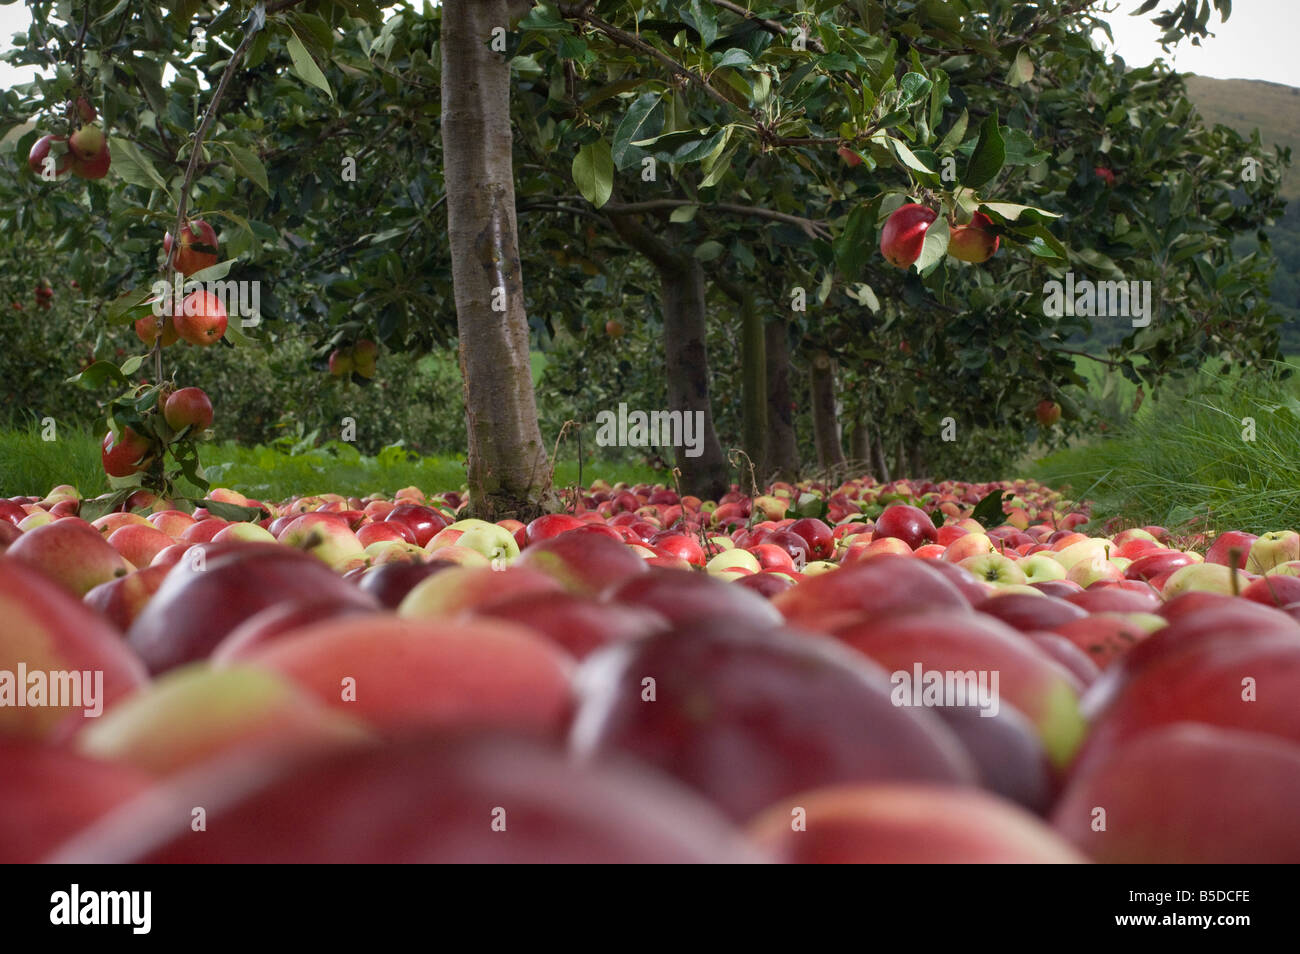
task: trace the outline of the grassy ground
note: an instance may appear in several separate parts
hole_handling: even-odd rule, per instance
[[[1035,477],[1055,486],[1070,485],[1073,495],[1094,500],[1094,515],[1101,519],[1118,516],[1173,527],[1204,519],[1212,530],[1238,529],[1256,532],[1300,526],[1300,375],[1284,380],[1260,374],[1224,376],[1205,371],[1192,391],[1148,403],[1121,432],[1045,458],[1035,468]]]
[[[201,453],[211,485],[230,487],[255,498],[278,501],[297,495],[327,492],[362,495],[374,492],[389,494],[411,484],[429,492],[461,488],[465,482],[465,465],[462,459],[418,456],[393,446],[372,457],[363,457],[351,445],[335,442],[317,447],[294,446],[287,442],[276,446],[243,447],[232,443],[205,446]],[[43,441],[38,430],[0,430],[0,496],[42,495],[57,484],[72,484],[88,497],[108,490],[99,460],[99,440],[92,432],[61,429],[56,441]],[[664,481],[667,475],[637,462],[586,461],[581,478],[588,484],[598,476],[611,481]],[[579,470],[576,459],[559,460],[553,480],[558,487],[577,483]]]

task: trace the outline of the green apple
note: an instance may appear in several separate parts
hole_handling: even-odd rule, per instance
[[[729,570],[742,569],[754,574],[762,569],[761,564],[757,558],[747,550],[733,548],[714,555],[706,564],[706,569],[710,574],[717,575]]]
[[[222,542],[230,540],[257,542],[276,542],[276,537],[267,529],[255,523],[247,522],[237,522],[225,527],[214,536],[212,542]]]
[[[1166,601],[1183,592],[1198,591],[1235,595],[1245,588],[1250,580],[1240,571],[1225,565],[1198,563],[1184,566],[1177,569],[1166,579],[1162,592]]]
[[[1056,560],[1047,555],[1045,551],[1041,551],[1023,558],[1017,562],[1028,582],[1031,583],[1064,579],[1067,573],[1066,569]]]
[[[465,530],[455,542],[455,545],[481,553],[491,562],[499,562],[508,563],[519,555],[519,547],[512,533],[503,527],[483,522],[481,526],[474,526]]]
[[[778,520],[783,519],[790,505],[788,497],[773,496],[757,496],[753,501],[753,507],[762,513],[767,520]]]
[[[957,565],[966,569],[983,581],[999,585],[1012,584],[1022,584],[1026,582],[1025,575],[1016,562],[1010,558],[997,553],[989,553],[971,557],[961,561]]]
[[[1062,565],[1067,571],[1079,562],[1092,559],[1106,560],[1113,546],[1110,540],[1103,538],[1090,538],[1070,545],[1059,551],[1040,551],[1048,553]]]
[[[829,561],[821,560],[808,563],[801,572],[804,577],[820,575],[831,571],[840,569],[839,565]]]
[[[1076,562],[1067,570],[1066,579],[1086,588],[1099,581],[1117,582],[1124,579],[1124,573],[1110,561],[1103,556],[1091,556]]]
[[[1293,530],[1268,532],[1262,535],[1252,544],[1245,568],[1247,572],[1258,574],[1264,573],[1279,565],[1294,561],[1300,560],[1300,534]]]

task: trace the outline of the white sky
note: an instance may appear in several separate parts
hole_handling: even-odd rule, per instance
[[[1219,78],[1259,79],[1300,87],[1300,60],[1294,53],[1296,38],[1300,33],[1300,0],[1235,0],[1231,17],[1226,24],[1217,24],[1217,14],[1212,15],[1211,28],[1217,35],[1196,48],[1184,40],[1167,59],[1178,70]],[[1127,15],[1140,6],[1141,0],[1112,0],[1098,8],[1113,7],[1115,12],[1105,15],[1115,36],[1117,52],[1132,66],[1143,66],[1164,55],[1156,41],[1160,31],[1151,24],[1149,16],[1133,17]],[[0,49],[9,49],[12,33],[24,31],[31,19],[25,4],[0,5]],[[31,78],[32,70],[18,71],[0,62],[0,89]],[[1165,9],[1173,0],[1165,0],[1156,9]]]

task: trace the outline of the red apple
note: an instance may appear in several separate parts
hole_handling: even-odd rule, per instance
[[[569,514],[546,514],[535,519],[527,525],[525,533],[526,543],[532,544],[542,540],[549,539],[567,531],[577,529],[585,525],[584,521]]]
[[[1050,630],[1063,623],[1087,618],[1087,612],[1072,603],[1046,595],[1036,596],[1025,593],[1011,593],[991,595],[975,606],[978,611],[993,617],[1022,632],[1041,630]]]
[[[521,739],[417,737],[390,745],[287,760],[265,756],[245,761],[235,771],[220,765],[165,785],[151,798],[96,826],[62,850],[53,860],[64,862],[343,863],[728,863],[759,861],[757,853],[740,845],[736,831],[709,807],[671,783],[634,766],[593,768],[576,765],[561,753]],[[207,810],[207,831],[195,833],[189,826],[195,804]]]
[[[572,703],[569,681],[572,659],[552,643],[530,630],[500,621],[484,620],[456,622],[394,618],[390,613],[325,620],[277,637],[274,641],[244,655],[241,663],[269,669],[289,677],[329,706],[389,731],[419,726],[445,728],[510,728],[553,736],[567,728]]]
[[[594,595],[626,579],[650,571],[645,561],[624,544],[606,538],[592,527],[575,530],[529,545],[514,562],[513,566],[536,568],[556,577],[569,591]]]
[[[352,597],[367,604],[370,600],[316,559],[292,548],[268,543],[236,543],[228,544],[204,544],[178,561],[126,636],[153,674],[205,657],[235,627],[267,606],[297,598]]]
[[[1295,805],[1300,802],[1300,745],[1265,735],[1182,722],[1149,731],[1109,755],[1088,774],[1076,777],[1053,810],[1052,824],[1066,838],[1097,862],[1152,864],[1293,864],[1300,862],[1300,827],[1296,826]]]
[[[1218,536],[1205,553],[1205,563],[1231,566],[1230,554],[1236,550],[1236,569],[1245,570],[1251,547],[1258,538],[1258,535],[1237,531],[1228,531]]]
[[[127,425],[116,437],[112,431],[106,434],[102,442],[102,464],[105,471],[110,477],[126,477],[145,469],[150,465],[154,456],[153,443],[147,438],[140,435]]]
[[[591,598],[569,593],[535,593],[522,594],[493,602],[474,611],[475,616],[503,620],[530,627],[563,648],[578,660],[584,658],[605,645],[636,639],[667,628],[668,623],[663,615],[645,607],[598,602]]]
[[[166,400],[163,415],[169,427],[178,432],[188,427],[192,434],[203,431],[212,426],[213,418],[213,408],[210,400],[204,391],[196,387],[186,387],[173,392]]]
[[[1240,595],[1244,598],[1270,606],[1283,607],[1300,600],[1300,577],[1278,574],[1260,576],[1244,588]]]
[[[95,180],[104,178],[107,174],[111,164],[111,156],[107,140],[105,140],[97,154],[89,159],[83,159],[72,153],[71,173],[80,178]]]
[[[1044,399],[1039,402],[1035,410],[1036,420],[1041,428],[1049,428],[1055,425],[1060,419],[1062,411],[1061,406],[1055,401]]]
[[[123,556],[134,567],[148,567],[159,551],[173,544],[173,540],[161,531],[146,523],[142,525],[134,524],[120,527],[108,536],[107,542]]]
[[[601,598],[626,606],[642,607],[656,612],[674,624],[713,619],[735,625],[759,627],[779,625],[781,617],[766,599],[751,591],[711,577],[706,574],[656,568],[627,578],[606,590]]]
[[[906,269],[918,259],[922,250],[926,231],[937,216],[936,211],[917,204],[908,203],[895,210],[889,217],[882,230],[880,244],[882,254],[888,262],[896,267]]]
[[[583,760],[631,755],[688,783],[734,819],[747,819],[777,800],[806,789],[846,782],[884,780],[969,784],[977,777],[974,765],[958,741],[933,713],[893,705],[885,673],[823,638],[795,635],[759,625],[687,626],[608,647],[587,658],[576,677],[580,701],[571,736],[572,749]]]
[[[90,692],[98,697],[67,700],[84,704],[65,706],[27,706],[7,705],[0,707],[0,736],[46,737],[65,719],[78,720],[100,705],[104,710],[148,681],[143,665],[107,621],[33,568],[7,555],[0,556],[0,655],[0,670],[18,675],[20,664],[28,673],[87,672],[94,674]],[[0,784],[0,798],[6,787]]]
[[[958,260],[973,263],[984,263],[995,254],[999,246],[1000,238],[994,233],[992,220],[981,212],[974,212],[969,224],[952,225],[947,253]]]
[[[779,862],[798,864],[1016,864],[1079,863],[1087,860],[1033,815],[1002,799],[976,791],[908,784],[838,786],[793,795],[770,807],[748,827],[752,842]],[[796,811],[807,828],[794,829]]]
[[[916,507],[900,504],[893,504],[885,508],[876,522],[873,539],[896,538],[901,540],[914,550],[923,544],[936,542],[937,532],[929,515]]]
[[[121,632],[126,632],[132,623],[160,586],[170,566],[147,565],[125,576],[98,585],[85,594],[84,603],[105,617]]]
[[[893,555],[882,555],[873,559],[808,579],[774,598],[771,604],[781,612],[792,626],[815,631],[864,616],[885,617],[936,609],[969,611],[969,604],[958,588],[936,567],[939,561],[925,561]]]
[[[828,560],[835,554],[835,542],[832,530],[826,523],[816,518],[802,518],[789,525],[788,531],[801,537],[807,544],[809,560]]]
[[[152,779],[128,767],[86,758],[65,749],[11,739],[0,740],[0,810],[0,864],[32,864],[42,861],[47,854],[103,816],[146,791]]]
[[[96,530],[76,517],[56,521],[29,530],[11,544],[6,552],[7,559],[30,567],[57,584],[73,596],[80,598],[99,584],[127,575],[134,568]]]
[[[373,613],[380,608],[377,602],[366,602],[351,595],[344,596],[336,594],[325,598],[314,597],[299,598],[274,604],[249,617],[229,632],[215,647],[208,659],[215,665],[226,665],[239,662],[260,651],[262,647],[277,640],[282,636],[319,622],[350,616]]]
[[[228,324],[228,318],[224,305],[216,295],[204,290],[195,290],[185,297],[177,314],[171,318],[180,338],[193,345],[204,347],[214,344],[225,335]]]
[[[37,139],[30,150],[28,159],[29,169],[38,176],[43,176],[47,160],[55,143],[62,143],[66,141],[66,137],[47,134]],[[56,178],[69,170],[75,158],[71,152],[65,150],[62,154],[56,155],[53,169]]]
[[[418,504],[403,504],[396,505],[385,517],[385,522],[395,522],[406,526],[412,533],[416,544],[423,547],[438,533],[448,526],[448,521],[434,509]]]
[[[173,266],[185,277],[217,264],[219,259],[217,235],[213,227],[201,219],[194,219],[181,229],[181,244],[173,259]],[[167,232],[164,237],[163,245],[164,255],[171,253],[173,241],[171,233]]]

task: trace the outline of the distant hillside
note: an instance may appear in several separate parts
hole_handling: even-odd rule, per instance
[[[1260,81],[1235,79],[1223,80],[1187,74],[1185,78],[1190,97],[1207,122],[1223,124],[1247,136],[1257,127],[1265,144],[1289,147],[1293,150],[1293,165],[1286,171],[1283,182],[1283,195],[1289,200],[1300,198],[1300,88]]]

